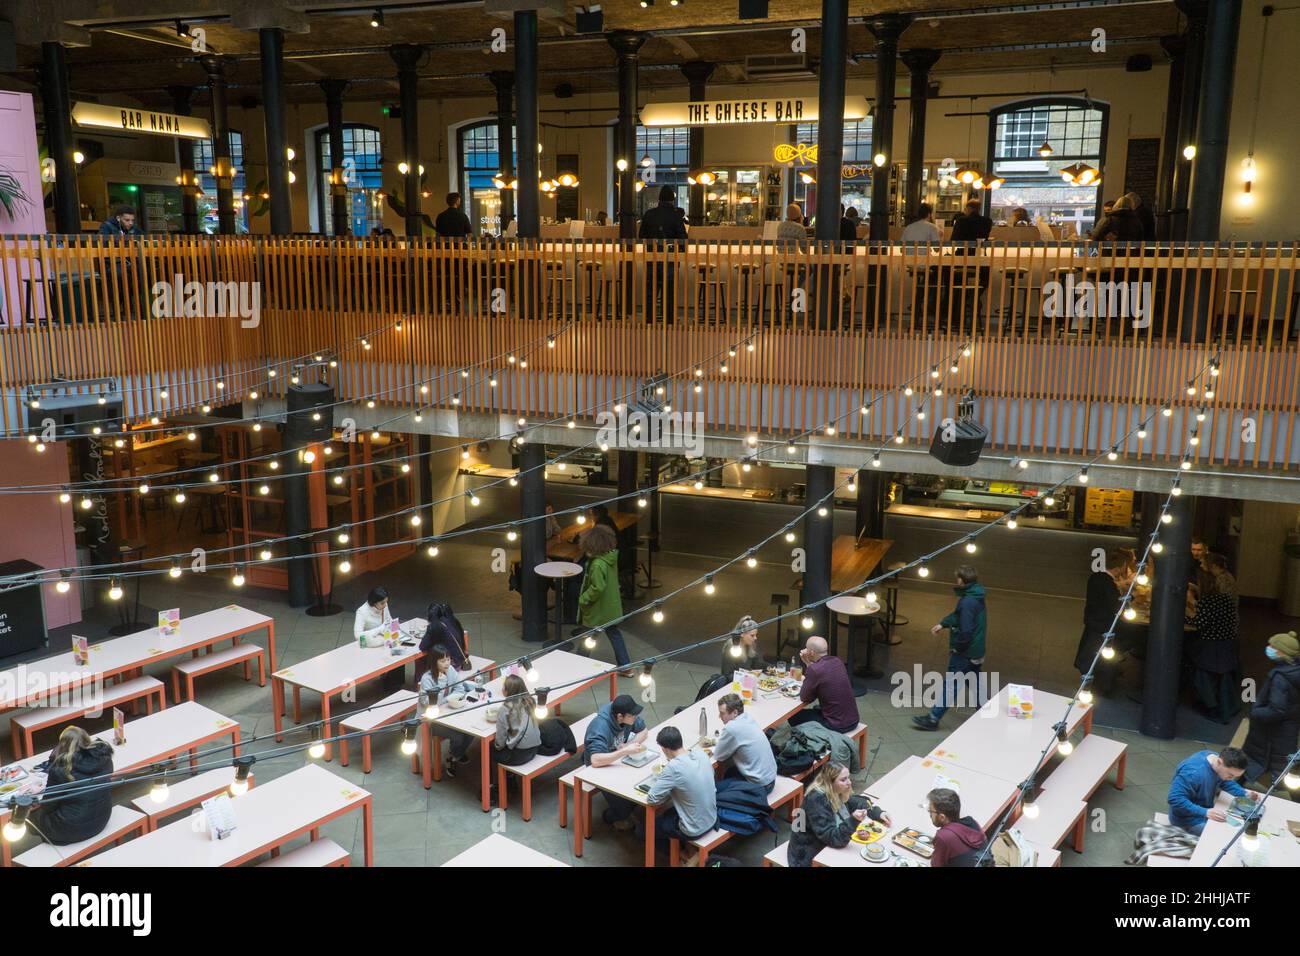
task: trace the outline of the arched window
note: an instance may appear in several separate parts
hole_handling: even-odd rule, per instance
[[[460,127],[457,137],[457,152],[459,168],[458,183],[463,196],[462,207],[469,219],[475,235],[500,232],[500,192],[492,183],[493,178],[501,171],[497,121],[490,119]],[[512,156],[517,157],[517,131],[513,131]]]
[[[348,188],[350,225],[351,234],[361,236],[369,235],[373,227],[382,223],[383,211],[377,196],[382,189],[382,143],[380,129],[362,124],[345,124],[343,128],[343,169],[344,181]],[[333,209],[328,185],[332,166],[328,126],[316,130],[315,139],[318,162],[317,182],[321,186],[316,190],[318,219],[324,233],[333,234]]]
[[[199,139],[194,141],[193,150],[195,168],[199,175],[199,182],[204,194],[198,201],[200,227],[204,233],[215,234],[219,228],[216,178],[210,174],[215,164],[213,144],[210,139]],[[244,172],[244,153],[242,132],[231,129],[229,135],[232,168],[234,173],[232,183],[237,231],[246,233],[248,229],[248,203],[243,200],[246,190],[246,182]]]
[[[990,111],[989,169],[1006,180],[1001,188],[990,192],[993,220],[1010,219],[1010,210],[1023,206],[1032,218],[1042,217],[1046,221],[1085,232],[1091,229],[1099,212],[1101,191],[1097,183],[1079,187],[1064,180],[1060,170],[1079,162],[1101,170],[1105,155],[1109,104],[1071,97],[1047,97],[1005,104]],[[1039,154],[1044,142],[1051,146],[1051,154],[1045,158]]]

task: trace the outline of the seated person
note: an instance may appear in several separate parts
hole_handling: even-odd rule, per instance
[[[942,230],[933,222],[933,207],[927,203],[921,203],[917,208],[917,217],[905,226],[900,237],[903,243],[939,243],[942,239]]]
[[[1012,210],[1011,217],[1008,225],[1014,227],[1027,227],[1034,228],[1035,224],[1031,219],[1027,210],[1022,207],[1017,207]]]
[[[113,804],[113,790],[108,787],[86,789],[39,806],[33,817],[35,829],[51,844],[61,846],[83,842],[101,833],[109,822]],[[47,775],[47,788],[54,788],[77,781],[84,781],[113,774],[113,749],[107,742],[94,739],[80,727],[70,726],[63,730],[56,745],[43,767]]]
[[[382,587],[375,587],[369,593],[366,602],[357,609],[354,620],[354,640],[359,641],[364,637],[368,642],[379,635],[384,625],[391,621],[392,617],[388,609],[388,591]]]
[[[594,718],[588,725],[584,740],[583,763],[596,768],[609,766],[628,756],[642,752],[648,732],[643,719],[639,716],[644,708],[625,693],[599,708]],[[629,818],[636,805],[631,801],[606,792],[608,807],[603,814],[604,821],[619,830],[632,830],[635,826]]]
[[[744,615],[732,631],[740,636],[738,646],[729,641],[723,646],[720,674],[731,675],[736,669],[749,670],[762,670],[764,665],[762,657],[757,649],[758,625],[750,615]],[[739,654],[734,652],[739,647]]]
[[[495,771],[497,765],[517,766],[526,763],[535,757],[541,744],[540,728],[534,714],[536,703],[523,679],[515,674],[506,677],[502,685],[503,698],[497,718],[494,745],[490,753],[490,789],[495,788],[497,777]]]
[[[952,232],[950,238],[953,242],[963,241],[984,240],[989,238],[993,224],[991,218],[981,213],[982,203],[978,200],[969,200],[965,205],[965,213],[954,218]]]
[[[1178,765],[1169,788],[1168,797],[1170,823],[1195,835],[1200,835],[1208,819],[1221,822],[1226,820],[1226,813],[1214,805],[1221,789],[1235,797],[1247,796],[1248,792],[1237,782],[1243,775],[1248,765],[1248,758],[1242,750],[1234,747],[1226,747],[1218,755],[1207,749],[1193,754]],[[1249,797],[1257,801],[1259,794],[1250,791]]]
[[[718,699],[719,716],[723,726],[712,754],[712,759],[720,765],[729,760],[733,762],[724,776],[739,778],[761,786],[769,792],[773,789],[777,774],[777,765],[771,744],[764,732],[744,710],[744,702],[738,694],[729,693]]]
[[[685,749],[681,732],[676,727],[666,726],[659,731],[656,740],[663,753],[663,770],[655,776],[647,797],[648,804],[658,807],[671,803],[671,805],[657,811],[655,818],[655,839],[664,842],[673,839],[686,841],[698,837],[715,827],[717,820],[716,786],[712,760],[700,749]],[[689,866],[689,858],[682,861]]]
[[[789,725],[796,726],[802,723],[816,721],[831,730],[846,734],[857,729],[859,713],[846,666],[840,658],[829,655],[826,640],[819,636],[811,636],[799,654],[805,668],[805,677],[800,692],[800,698],[806,705],[815,701],[820,705],[816,708],[806,707],[788,719]]]
[[[974,867],[986,843],[985,835],[973,818],[961,815],[960,795],[951,789],[937,788],[927,794],[927,807],[931,821],[936,828],[934,839],[934,851],[930,859],[930,867]]]
[[[811,868],[815,856],[827,847],[841,848],[847,846],[859,823],[868,818],[879,821],[888,826],[893,825],[890,817],[867,797],[853,794],[853,783],[847,766],[831,761],[822,766],[806,790],[803,802],[804,826],[791,832],[787,855],[788,867]]]
[[[473,681],[470,673],[457,671],[453,665],[449,651],[444,645],[436,644],[431,647],[426,656],[428,668],[421,676],[418,685],[420,693],[427,696],[429,705],[444,707],[452,700],[459,701],[471,692],[483,692],[484,686]],[[471,740],[469,734],[432,722],[429,726],[432,733],[449,740],[450,760],[446,768],[447,775],[454,778],[456,765],[467,763],[469,759],[467,752]]]

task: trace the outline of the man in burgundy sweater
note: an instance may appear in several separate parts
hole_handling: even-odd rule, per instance
[[[986,840],[983,832],[973,818],[961,816],[960,796],[952,789],[940,788],[928,792],[927,801],[931,821],[936,828],[934,839],[934,851],[930,859],[930,867],[974,867]]]
[[[815,721],[834,731],[847,734],[856,729],[859,716],[855,698],[846,666],[840,658],[828,655],[828,647],[824,638],[812,635],[800,653],[805,669],[805,676],[799,697],[806,705],[816,701],[820,707],[806,707],[788,720],[791,726]]]

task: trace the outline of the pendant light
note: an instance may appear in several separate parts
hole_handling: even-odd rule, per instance
[[[1047,137],[1038,148],[1037,152],[1040,157],[1046,159],[1053,155],[1055,151]],[[1053,83],[1054,65],[1054,59],[1049,59],[1047,94],[1050,98]],[[1049,134],[1050,132],[1050,122],[1051,110],[1049,105],[1048,112],[1049,122]]]
[[[972,186],[977,189],[983,188],[981,170],[975,165],[967,162],[959,166],[953,174],[954,178],[963,185]],[[970,156],[972,145],[974,102],[973,96],[970,101],[968,115],[968,138],[966,155]],[[975,186],[977,181],[981,181],[981,185]]]

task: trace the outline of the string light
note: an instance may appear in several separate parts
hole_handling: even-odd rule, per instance
[[[242,587],[245,583],[246,578],[244,574],[243,565],[238,565],[232,578],[232,583],[234,587]]]
[[[402,754],[407,757],[412,756],[416,753],[418,747],[414,732],[414,728],[409,722],[403,726],[400,748]]]
[[[311,741],[308,751],[310,757],[317,760],[322,759],[325,755],[326,747],[321,735],[320,727],[313,725],[311,728]]]
[[[1057,751],[1062,757],[1068,757],[1073,751],[1074,747],[1068,735],[1066,727],[1063,724],[1058,727],[1057,738],[1058,742]]]
[[[642,687],[649,687],[653,680],[653,673],[654,659],[649,659],[644,663],[642,672],[639,676],[638,680]]]
[[[111,578],[110,587],[108,594],[110,600],[117,601],[121,599],[123,595],[123,590],[118,583],[117,578]]]
[[[231,795],[237,797],[244,795],[249,787],[249,778],[252,766],[255,759],[252,755],[242,755],[234,759],[235,777],[229,788]]]
[[[653,606],[652,620],[656,623],[662,623],[664,619],[664,613],[662,607],[662,603],[657,601]]]
[[[712,595],[715,593],[716,589],[714,581],[714,577],[711,573],[705,576],[704,591],[707,595]]]

